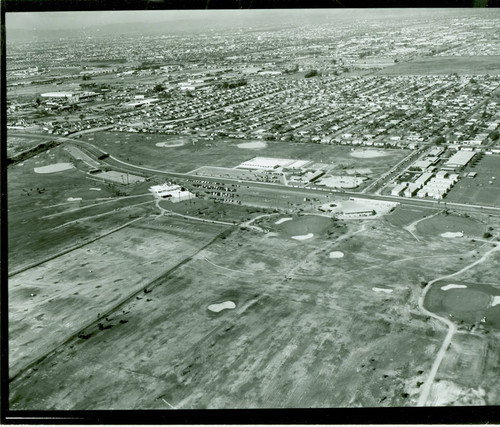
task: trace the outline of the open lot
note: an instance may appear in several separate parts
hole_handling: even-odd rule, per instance
[[[438,56],[419,58],[415,60],[397,64],[393,66],[386,67],[376,73],[380,75],[425,75],[448,74],[476,74],[474,75],[488,74],[495,75],[500,74],[500,57],[497,55],[486,55],[482,56]]]
[[[478,172],[475,178],[462,178],[450,191],[445,200],[448,201],[478,205],[493,206],[500,207],[500,155],[485,155],[476,166],[467,168],[466,172]]]

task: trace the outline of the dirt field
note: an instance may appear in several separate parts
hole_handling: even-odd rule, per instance
[[[96,323],[84,330],[89,339],[76,338],[11,383],[11,405],[13,409],[60,408],[82,409],[99,408],[212,408],[377,406],[415,405],[419,390],[445,334],[443,327],[419,314],[417,303],[421,290],[420,282],[454,271],[470,259],[478,244],[462,239],[455,243],[452,255],[445,249],[449,241],[416,242],[406,231],[384,226],[381,222],[352,221],[334,229],[334,233],[298,243],[289,238],[276,239],[254,230],[235,230],[224,239],[219,239],[161,281],[160,285],[140,300],[133,298],[110,316],[101,330]],[[235,309],[212,312],[208,307],[226,301],[234,302]],[[342,259],[328,258],[332,250],[344,252]],[[255,222],[275,224],[279,215]],[[390,294],[373,291],[374,286],[393,290]],[[275,225],[276,229],[292,226],[294,220]]]
[[[143,288],[152,280],[191,255],[225,228],[210,224],[199,225],[182,219],[170,218],[142,220],[79,249],[36,267],[11,277],[9,281],[9,301],[10,375],[14,375],[25,366],[48,352],[58,344],[75,334],[88,323],[95,320],[130,294]]]
[[[475,167],[466,170],[477,172],[476,178],[463,178],[454,186],[446,197],[447,201],[462,203],[467,203],[476,205],[495,206],[500,207],[500,155],[485,155]]]
[[[380,75],[428,75],[451,74],[455,73],[460,74],[474,74],[478,75],[485,74],[496,75],[500,74],[500,56],[490,55],[484,56],[448,56],[437,56],[425,58],[419,58],[413,61],[401,63],[382,69],[376,73]]]

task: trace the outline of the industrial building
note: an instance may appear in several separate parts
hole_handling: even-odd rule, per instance
[[[454,170],[466,166],[472,159],[475,155],[475,152],[462,150],[457,152],[453,155],[452,155],[444,165],[444,169],[449,170]]]
[[[309,163],[309,161],[277,158],[259,157],[255,157],[251,159],[240,164],[235,168],[247,169],[251,169],[270,170],[280,168],[299,169]]]

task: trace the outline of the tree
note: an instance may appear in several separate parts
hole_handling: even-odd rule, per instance
[[[498,140],[499,136],[499,132],[496,130],[495,130],[490,134],[490,138],[494,141]]]
[[[156,84],[153,88],[153,91],[156,92],[162,92],[164,89],[163,85],[160,83]]]
[[[310,71],[306,73],[304,77],[307,78],[314,77],[318,75],[318,74],[317,70],[310,70]]]

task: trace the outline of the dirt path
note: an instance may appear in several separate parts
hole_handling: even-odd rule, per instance
[[[261,227],[253,225],[251,225],[252,223],[261,218],[268,217],[275,215],[278,215],[278,213],[273,213],[271,214],[263,214],[256,217],[240,224],[240,227],[245,227],[257,230],[257,231],[264,232],[264,231]]]
[[[417,220],[404,227],[403,228],[409,232],[416,240],[420,242],[420,240],[414,233],[416,230],[416,225],[421,222],[425,220],[429,219],[439,214],[440,214],[440,212],[436,212],[436,213],[430,216],[425,217]]]
[[[458,276],[468,270],[484,262],[492,253],[500,250],[500,245],[495,244],[495,247],[486,252],[481,258],[458,271],[454,273],[434,279],[428,283],[419,299],[418,303],[420,310],[427,315],[436,319],[444,323],[448,326],[448,331],[439,351],[438,352],[428,376],[421,391],[417,406],[426,406],[435,377],[447,350],[457,329],[456,325],[448,319],[440,316],[425,309],[424,304],[425,297],[431,286],[438,281],[449,278]]]
[[[147,202],[142,202],[111,210],[110,211],[95,215],[92,216],[82,217],[75,220],[70,221],[56,227],[52,228],[52,230],[56,230],[67,226],[72,224],[79,223],[86,220],[93,219],[109,215],[115,213],[118,211],[126,209],[151,203],[151,201],[145,201]]]

